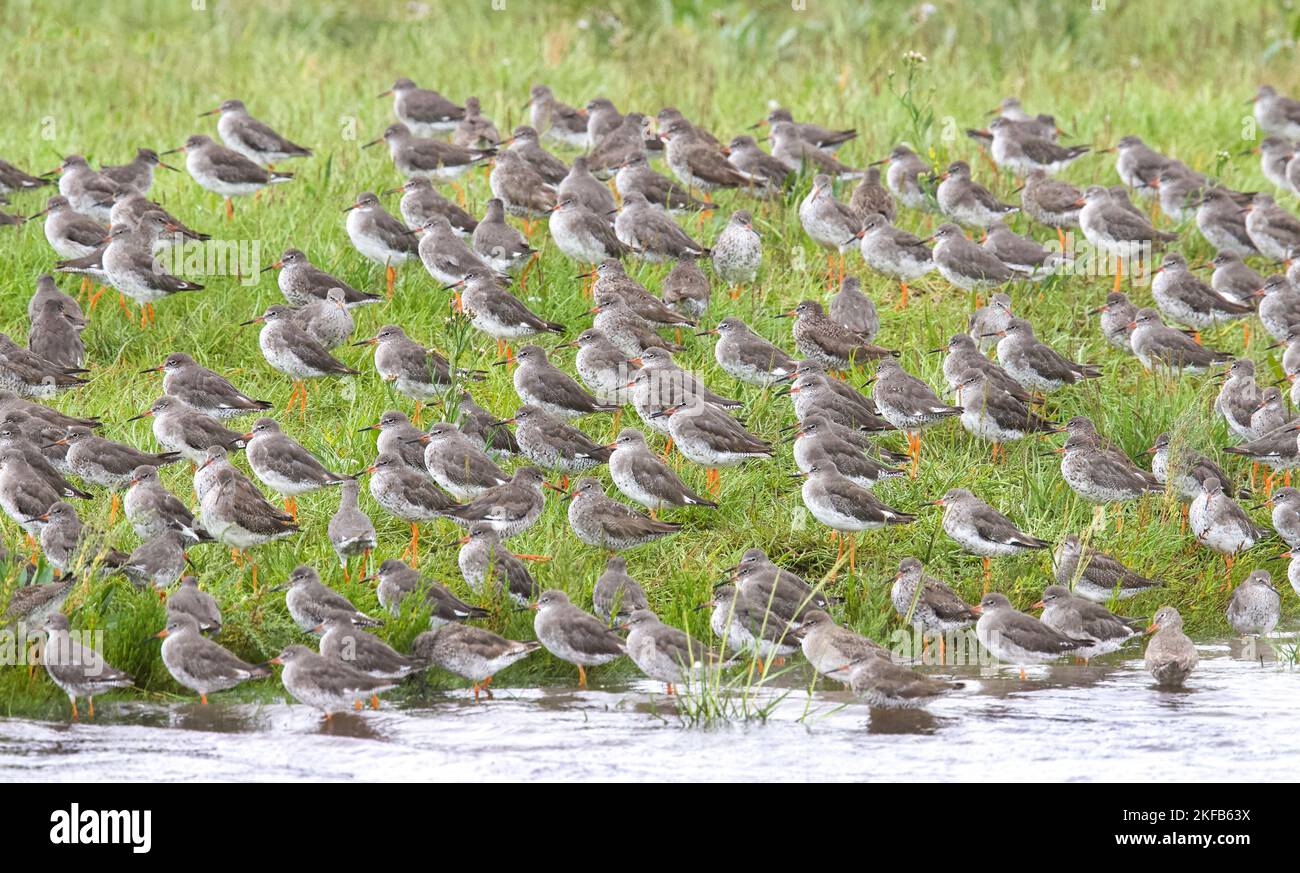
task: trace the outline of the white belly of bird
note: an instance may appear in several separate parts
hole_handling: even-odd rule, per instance
[[[982,539],[972,528],[950,524],[945,517],[943,524],[945,532],[965,550],[973,554],[986,557],[1004,557],[1018,554],[1022,549],[1016,545],[998,543]]]
[[[833,508],[828,501],[822,500],[812,481],[805,481],[802,491],[804,503],[811,514],[820,522],[838,531],[854,532],[878,529],[885,526],[884,521],[867,521],[860,518],[842,513]]]
[[[982,645],[1000,661],[1013,665],[1035,664],[1058,659],[1059,654],[1034,651],[1025,648],[1004,635],[995,631],[991,633],[985,621],[979,621],[976,626],[977,637]]]
[[[348,213],[346,229],[354,247],[365,257],[381,265],[398,264],[404,263],[409,257],[408,252],[392,250],[372,233],[368,222],[360,210],[353,210]]]
[[[634,501],[650,509],[661,509],[670,508],[673,504],[667,502],[642,487],[640,483],[630,473],[627,468],[620,464],[610,463],[610,470],[611,478],[619,491]]]
[[[1025,435],[1023,431],[1008,429],[999,426],[994,419],[975,406],[965,407],[960,419],[963,427],[971,434],[992,442],[1008,442],[1022,439]]]
[[[191,152],[187,160],[187,168],[194,179],[201,187],[225,197],[238,196],[252,194],[264,187],[263,183],[253,182],[228,182],[218,176],[200,159],[196,153]]]

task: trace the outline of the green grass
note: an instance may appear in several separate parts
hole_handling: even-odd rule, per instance
[[[350,248],[341,210],[357,192],[391,187],[400,180],[382,149],[359,150],[391,120],[391,103],[374,97],[403,74],[460,100],[474,93],[503,130],[520,121],[529,84],[545,81],[571,103],[599,94],[651,114],[667,103],[726,137],[764,116],[769,98],[794,108],[797,116],[860,130],[841,156],[861,165],[905,138],[942,161],[976,154],[960,128],[979,123],[999,98],[1015,92],[1034,110],[1053,111],[1074,140],[1105,146],[1129,131],[1244,190],[1267,188],[1252,157],[1240,157],[1245,102],[1260,81],[1300,92],[1294,45],[1300,16],[1267,2],[1109,2],[1095,14],[1087,3],[936,3],[937,14],[920,22],[911,3],[743,3],[672,2],[528,3],[340,2],[188,3],[12,0],[0,8],[0,26],[11,37],[2,70],[8,122],[0,130],[0,155],[28,169],[49,170],[65,153],[82,152],[96,162],[126,161],[138,145],[167,149],[214,125],[196,114],[231,96],[318,155],[292,164],[297,178],[223,221],[219,201],[184,176],[162,172],[152,195],[189,224],[227,239],[257,241],[265,264],[290,244],[359,287],[381,288],[382,273]],[[208,289],[159,304],[157,326],[142,332],[106,297],[86,333],[94,384],[57,400],[59,408],[104,416],[106,437],[152,446],[148,422],[125,423],[157,395],[158,381],[137,371],[184,349],[282,409],[291,385],[260,359],[253,330],[234,327],[280,297],[269,274],[250,287],[230,276],[208,278]],[[787,446],[774,462],[725,472],[722,510],[673,512],[684,532],[629,553],[630,567],[665,620],[706,635],[706,614],[691,611],[746,546],[759,545],[794,572],[821,579],[836,559],[825,530],[802,511]],[[1205,381],[1147,379],[1138,362],[1107,347],[1086,311],[1104,298],[1108,279],[1076,277],[1048,286],[1012,290],[1017,307],[1062,351],[1102,363],[1105,377],[1052,396],[1050,411],[1061,420],[1082,412],[1134,456],[1163,429],[1177,428],[1201,451],[1225,444],[1226,433],[1208,410],[1214,389]],[[953,486],[966,485],[1039,536],[1052,539],[1087,526],[1092,510],[1073,497],[1038,443],[1010,446],[1006,464],[990,466],[988,448],[951,423],[927,433],[920,478],[882,486],[881,496],[909,511]],[[1097,543],[1140,571],[1168,578],[1170,589],[1124,605],[1127,612],[1147,614],[1172,601],[1198,634],[1225,634],[1222,561],[1180,532],[1175,504],[1153,499],[1126,509],[1122,532],[1111,525]],[[881,639],[896,625],[886,589],[901,556],[916,555],[972,598],[980,593],[979,563],[938,532],[938,512],[929,509],[913,526],[862,536],[857,574],[830,585],[845,600],[839,618]],[[770,315],[807,297],[823,298],[823,257],[801,231],[794,208],[809,186],[804,179],[784,202],[757,204],[756,223],[766,244],[760,289],[734,303],[717,289],[707,323],[733,312],[790,348],[789,324]],[[324,382],[311,396],[311,422],[288,418],[285,427],[338,470],[357,471],[373,457],[373,439],[356,432],[387,408],[412,409],[375,377],[367,351],[346,349],[363,376]],[[80,588],[73,599],[75,624],[105,628],[109,661],[136,674],[147,696],[166,700],[178,693],[148,638],[163,622],[156,599],[116,579]],[[219,547],[192,550],[199,577],[226,610],[222,642],[247,658],[265,658],[299,637],[278,595],[256,593]],[[931,276],[903,314],[890,312],[896,290],[851,259],[885,316],[880,341],[904,349],[903,365],[939,386],[940,358],[920,353],[962,327],[973,300]],[[324,534],[337,497],[327,492],[300,500],[304,535],[258,551],[265,588],[305,561],[365,609],[377,608],[372,590],[344,582]],[[541,582],[586,597],[604,558],[572,537],[561,501],[552,494],[544,518],[511,546],[555,558],[535,569]],[[446,298],[418,266],[403,270],[393,302],[359,311],[359,335],[392,320],[423,341],[447,347]],[[25,303],[36,276],[55,259],[35,225],[4,229],[0,326],[19,341],[26,335]],[[771,440],[793,417],[784,399],[734,383],[716,368],[708,342],[693,338],[681,360],[720,390],[744,397],[748,424]],[[548,245],[529,304],[576,332],[589,323],[573,266]],[[13,668],[0,674],[0,711],[56,715],[64,704],[50,682]],[[1047,555],[995,562],[995,586],[1027,607],[1048,578]],[[422,569],[460,588],[451,524],[427,525]],[[572,667],[535,655],[503,678],[517,683],[572,682]],[[479,403],[504,416],[518,404],[505,371],[492,368],[489,381],[473,388]],[[398,555],[406,528],[362,496],[382,535],[377,559]],[[1070,169],[1072,182],[1116,181],[1110,157],[1092,155]],[[1239,560],[1234,579],[1261,565],[1280,578],[1286,570],[1267,544]],[[529,637],[531,617],[502,611],[491,625],[508,636]],[[722,194],[719,210],[697,235],[711,242],[742,197]],[[408,616],[384,630],[401,646],[419,629],[419,616]],[[89,524],[107,526],[107,499],[78,509]],[[655,290],[667,267],[633,265],[635,275]],[[1210,253],[1193,228],[1179,246],[1193,259]],[[179,495],[190,493],[186,469],[171,469],[164,480]],[[475,337],[471,355],[478,367],[494,358],[492,344]],[[475,210],[490,194],[478,172],[468,186]],[[120,518],[110,535],[124,549],[136,541]],[[992,179],[982,162],[975,172],[1011,197],[1011,178]],[[1240,333],[1227,331],[1206,340],[1239,349]],[[583,424],[596,437],[608,434],[608,419],[593,417]],[[11,208],[31,214],[41,199],[25,194]],[[6,544],[21,544],[15,524],[2,520]],[[687,467],[683,475],[702,488],[704,471]],[[926,58],[910,70],[903,60],[909,50]],[[631,675],[627,662],[596,675]],[[279,685],[235,692],[256,698]]]

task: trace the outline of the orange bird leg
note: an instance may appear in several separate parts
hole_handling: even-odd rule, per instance
[[[707,484],[710,494],[716,498],[720,495],[721,487],[721,480],[720,471],[716,468],[709,468],[707,472]]]
[[[579,688],[587,689],[587,679],[585,669],[583,665],[579,664],[578,666],[579,676]]]
[[[111,526],[116,519],[120,506],[120,496],[118,492],[114,491],[111,498],[110,509],[110,514],[108,522]]]
[[[854,575],[856,568],[856,534],[848,533],[849,545],[849,559],[850,573]]]
[[[386,265],[386,295],[389,300],[393,297],[396,273],[394,267],[390,265]]]
[[[205,693],[201,693],[201,697],[200,699],[201,705],[207,705],[208,701]]]
[[[94,711],[93,696],[88,698],[88,716],[90,720],[94,720]]]
[[[662,459],[666,461],[671,453],[673,445],[673,438],[669,436],[662,455]]]
[[[234,216],[234,210],[232,198],[227,197],[225,200],[225,211],[227,220],[233,220]]]
[[[126,304],[125,295],[119,293],[119,308],[125,313],[128,318],[134,319],[134,315]]]
[[[1241,322],[1242,331],[1243,347],[1248,349],[1250,344],[1251,331],[1250,324],[1248,320],[1243,319]]]
[[[88,311],[93,312],[95,306],[105,290],[106,286],[100,286],[89,298]]]
[[[990,558],[986,556],[982,558],[984,573],[983,579],[984,583],[984,589],[983,593],[987,595],[991,581],[991,567]]]
[[[1058,238],[1061,252],[1064,253],[1066,248],[1066,238],[1063,228],[1057,227]]]
[[[533,265],[538,260],[539,254],[535,250],[526,263],[520,277],[520,290],[525,291],[527,287],[527,281],[528,275]]]
[[[900,281],[900,298],[895,308],[900,310],[907,307],[909,300],[909,285],[904,281]]]
[[[370,705],[372,710],[377,710],[379,707],[379,700],[376,693],[372,693],[370,700]]]
[[[1123,260],[1117,257],[1115,261],[1116,269],[1112,291],[1117,292],[1121,290],[1123,271]]]

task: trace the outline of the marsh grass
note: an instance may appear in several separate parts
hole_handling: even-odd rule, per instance
[[[1110,0],[1099,13],[1086,2],[937,3],[928,18],[912,3],[712,3],[695,0],[511,3],[499,12],[486,2],[247,2],[83,4],[64,0],[9,0],[0,10],[9,49],[3,62],[1,155],[27,169],[48,170],[70,151],[110,164],[128,160],[137,146],[171,148],[213,124],[195,115],[237,95],[255,115],[316,150],[316,157],[286,164],[295,181],[237,204],[234,221],[224,222],[220,202],[183,175],[160,171],[152,195],[189,224],[229,240],[258,241],[265,264],[293,245],[361,289],[381,290],[384,276],[349,246],[341,211],[359,191],[394,187],[400,180],[383,150],[358,148],[391,121],[391,104],[374,96],[404,75],[460,100],[474,93],[504,131],[521,121],[529,84],[546,81],[569,103],[605,93],[624,109],[672,105],[725,138],[747,129],[777,100],[801,117],[861,131],[840,157],[860,166],[906,138],[937,163],[977,153],[962,133],[1007,94],[1019,94],[1032,111],[1053,111],[1074,141],[1105,147],[1129,131],[1241,190],[1268,190],[1254,157],[1241,157],[1246,100],[1261,80],[1300,93],[1293,39],[1300,16],[1279,4]],[[980,565],[938,531],[938,511],[919,508],[951,486],[969,486],[1035,535],[1053,540],[1089,525],[1093,511],[1074,497],[1037,440],[1010,446],[1002,465],[954,422],[925,433],[920,477],[884,483],[881,497],[921,517],[910,527],[860,536],[856,575],[842,566],[827,591],[843,599],[836,618],[880,640],[896,626],[887,587],[901,556],[916,555],[970,598],[981,592]],[[292,387],[258,355],[255,331],[234,326],[281,299],[269,272],[251,287],[233,275],[204,277],[205,291],[161,302],[156,326],[142,332],[106,294],[85,333],[94,383],[57,399],[59,408],[104,417],[109,438],[152,447],[148,423],[124,421],[154,400],[160,384],[137,371],[183,350],[283,410]],[[774,461],[724,472],[721,510],[674,512],[684,531],[629,553],[629,567],[660,614],[708,640],[707,618],[686,608],[706,598],[718,572],[752,544],[811,581],[825,578],[835,562],[834,546],[801,506],[785,444]],[[1058,421],[1082,413],[1134,457],[1166,428],[1214,456],[1228,435],[1208,409],[1214,388],[1204,379],[1154,377],[1107,346],[1086,311],[1104,299],[1109,278],[1070,278],[1010,289],[1016,306],[1056,349],[1103,366],[1104,377],[1052,395],[1047,410]],[[192,550],[196,574],[221,603],[227,621],[220,640],[245,658],[261,661],[302,637],[271,588],[303,561],[370,613],[380,610],[369,585],[345,582],[324,533],[338,496],[326,491],[299,500],[304,535],[257,550],[260,587],[217,546]],[[1124,508],[1122,530],[1111,513],[1092,543],[1170,587],[1123,605],[1133,615],[1173,602],[1196,635],[1223,635],[1222,561],[1180,532],[1177,503],[1155,496]],[[783,200],[758,203],[724,192],[712,218],[689,231],[712,242],[734,205],[752,209],[765,247],[760,286],[734,303],[716,287],[706,324],[733,313],[790,349],[789,324],[770,315],[807,297],[825,299],[824,256],[800,230],[795,208],[811,183],[804,176]],[[332,468],[355,473],[374,457],[371,436],[356,433],[388,408],[413,409],[375,376],[368,349],[342,349],[363,376],[326,382],[308,392],[309,417],[277,417]],[[358,339],[388,321],[489,374],[471,389],[478,403],[503,418],[518,406],[506,368],[491,368],[495,345],[448,322],[447,295],[417,266],[407,266],[392,302],[356,311]],[[104,629],[108,661],[135,674],[147,699],[179,699],[150,638],[164,620],[156,596],[109,578],[76,588],[70,603],[76,625]],[[939,386],[941,359],[923,353],[962,328],[975,300],[933,275],[916,287],[908,310],[894,312],[897,288],[850,256],[850,266],[883,311],[882,342],[902,349],[904,367]],[[561,503],[550,496],[548,512],[511,547],[554,558],[533,568],[540,582],[587,597],[605,557],[572,537]],[[20,341],[26,336],[26,297],[55,257],[36,224],[2,230],[0,327]],[[533,237],[543,254],[525,292],[530,306],[577,331],[589,324],[579,278],[542,231]],[[709,342],[691,337],[680,362],[723,391],[743,397],[748,426],[774,442],[793,418],[781,397],[732,382],[715,364]],[[67,703],[47,680],[10,668],[0,672],[0,712],[61,716]],[[995,562],[994,585],[1023,607],[1034,601],[1050,574],[1049,557],[1041,554]],[[451,523],[425,525],[422,570],[462,591]],[[573,669],[539,652],[497,678],[501,684],[570,683]],[[400,554],[408,530],[361,495],[380,532],[376,561]],[[1066,173],[1076,183],[1116,180],[1110,157],[1089,155]],[[406,610],[381,631],[401,649],[424,626],[422,616]],[[531,617],[498,608],[488,624],[511,638],[531,637]],[[1269,543],[1238,560],[1234,580],[1258,566],[1285,571]],[[1212,253],[1195,231],[1185,227],[1178,247],[1195,263]],[[489,194],[483,172],[466,175],[471,209],[480,213]],[[107,499],[77,507],[87,524],[108,528]],[[981,160],[975,174],[1005,198],[1015,198],[1010,176],[994,178]],[[668,267],[633,263],[632,274],[656,290]],[[175,494],[190,495],[189,471],[179,464],[163,473]],[[235,700],[283,695],[272,680],[238,689]],[[1205,342],[1240,351],[1238,329],[1207,333]],[[592,672],[596,682],[635,675],[623,661]],[[30,215],[42,206],[39,196],[16,195],[10,208]],[[107,531],[119,548],[136,542],[121,519]],[[594,416],[581,424],[595,438],[608,436],[610,420]],[[705,473],[674,459],[689,484],[701,489]],[[1276,373],[1276,357],[1255,342],[1249,352]],[[5,545],[22,551],[16,526],[3,519]],[[925,235],[927,220],[904,211],[900,223]],[[428,688],[459,687],[456,681],[434,676]],[[1014,229],[1050,236],[1016,218]],[[909,50],[927,59],[904,67]],[[1236,476],[1244,465],[1219,457]]]

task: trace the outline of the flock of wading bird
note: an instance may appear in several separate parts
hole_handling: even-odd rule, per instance
[[[73,702],[133,683],[72,632],[63,605],[78,578],[92,586],[117,573],[167,598],[161,658],[176,681],[202,698],[282,668],[281,681],[294,698],[332,714],[392,688],[405,676],[435,665],[472,681],[475,700],[496,673],[540,648],[585,670],[625,656],[668,689],[748,656],[761,670],[800,649],[814,669],[882,707],[916,707],[960,685],[896,663],[885,648],[831,618],[835,600],[758,549],[745,551],[711,601],[715,646],[659,621],[621,552],[684,530],[659,510],[717,506],[720,468],[773,457],[774,449],[735,416],[743,401],[719,394],[673,361],[684,331],[710,322],[717,365],[737,382],[788,395],[797,419],[793,451],[807,511],[834,531],[855,570],[855,534],[914,520],[872,493],[881,480],[917,473],[923,430],[951,419],[991,445],[1065,431],[1060,474],[1078,496],[1101,507],[1165,491],[1188,502],[1189,534],[1227,560],[1273,536],[1300,542],[1300,491],[1267,485],[1273,532],[1241,508],[1242,485],[1196,447],[1153,434],[1151,471],[1139,467],[1080,416],[1061,425],[1044,415],[1044,396],[1102,373],[1043,344],[1002,288],[1071,269],[1064,231],[1074,229],[1121,265],[1180,238],[1152,222],[1197,231],[1218,251],[1206,280],[1178,252],[1165,253],[1149,287],[1155,308],[1138,307],[1116,286],[1095,312],[1107,343],[1170,375],[1227,371],[1214,406],[1238,442],[1224,449],[1280,472],[1300,464],[1300,425],[1277,386],[1257,383],[1253,360],[1200,344],[1198,331],[1231,320],[1263,323],[1300,398],[1300,221],[1266,192],[1239,193],[1128,135],[1110,148],[1121,185],[1076,188],[1055,175],[1090,149],[1059,144],[1056,122],[1006,98],[986,128],[969,131],[989,165],[1019,177],[1019,205],[998,199],[962,160],[938,170],[904,144],[863,169],[834,156],[857,132],[795,121],[790,109],[774,108],[763,121],[770,153],[750,134],[723,141],[669,107],[651,119],[599,97],[575,109],[538,84],[527,101],[531,122],[503,137],[474,97],[463,106],[401,78],[388,91],[397,120],[367,147],[385,144],[401,183],[400,220],[370,191],[346,209],[346,233],[360,255],[385,268],[390,298],[398,268],[419,262],[473,327],[496,340],[522,405],[505,417],[478,407],[468,389],[488,371],[461,369],[394,323],[351,345],[373,347],[373,369],[416,407],[379,418],[377,457],[356,476],[332,470],[267,416],[241,431],[224,423],[270,408],[200,362],[201,347],[146,363],[162,374],[162,396],[145,411],[161,451],[146,451],[99,436],[100,420],[67,414],[39,402],[88,383],[82,331],[107,286],[139,305],[142,327],[154,321],[153,303],[203,287],[164,268],[167,248],[209,239],[146,198],[166,155],[180,151],[191,179],[226,201],[294,180],[276,165],[312,155],[230,99],[213,111],[220,140],[196,133],[168,152],[141,148],[131,163],[95,168],[78,154],[38,177],[0,161],[0,190],[19,199],[40,195],[56,174],[59,188],[31,218],[5,215],[17,227],[40,216],[59,271],[83,276],[76,299],[43,274],[30,301],[28,347],[0,335],[0,506],[28,535],[31,561],[11,557],[11,579],[34,581],[37,546],[59,577],[11,590],[6,617],[45,629],[43,664]],[[1102,655],[1143,637],[1141,626],[1102,605],[1161,587],[1073,534],[1063,537],[1037,619],[988,588],[990,559],[1051,547],[967,489],[937,498],[946,535],[985,563],[984,599],[972,606],[912,556],[901,559],[891,598],[900,618],[939,638],[970,625],[993,656],[1013,666]],[[297,626],[319,636],[319,651],[293,644],[263,665],[245,662],[216,641],[222,608],[185,573],[187,548],[218,541],[238,560],[265,543],[297,536],[296,496],[331,486],[342,496],[326,531],[346,577],[368,573],[377,531],[357,502],[363,475],[376,505],[411,526],[408,550],[373,569],[379,604],[390,613],[427,608],[431,626],[402,654],[365,629],[382,624],[300,565],[279,589]],[[750,211],[738,208],[708,246],[672,216],[711,213],[715,190],[782,205],[811,176],[797,213],[804,231],[828,253],[830,300],[806,299],[793,308],[793,354],[710,300],[715,285],[726,285],[733,301],[757,280],[765,248]],[[306,381],[360,374],[333,352],[354,338],[354,309],[386,302],[322,270],[301,250],[289,247],[273,265],[285,300],[254,319],[266,364],[294,380],[293,405],[306,417]],[[911,283],[935,270],[956,287],[989,296],[941,352],[952,403],[900,365],[897,351],[877,344],[878,309],[844,265],[853,248],[868,269],[900,282],[899,308]],[[611,553],[586,611],[559,589],[543,590],[508,544],[544,513],[544,485],[565,493],[571,530],[584,543]],[[566,328],[534,312],[510,286],[526,287],[539,219],[557,249],[585,271],[595,323],[555,349],[508,345]],[[506,597],[535,610],[536,641],[512,641],[471,623],[490,614],[418,571],[420,525],[444,517],[465,528],[457,563],[479,602]],[[1262,86],[1254,99],[1264,176],[1291,199],[1300,193],[1300,103]],[[1161,685],[1181,685],[1198,661],[1177,609],[1164,605],[1150,623],[1145,663]],[[1239,634],[1270,634],[1280,618],[1280,596],[1267,571],[1256,570],[1235,587],[1226,617]],[[108,490],[141,541],[129,554],[80,521],[73,503]],[[491,194],[481,219],[469,212],[458,176],[486,163]],[[161,485],[159,467],[192,461],[195,509]],[[623,269],[625,259],[673,263],[656,296]],[[666,461],[671,448],[708,471],[708,497],[692,489]],[[1058,232],[1059,248],[1014,233],[1004,221],[1017,212]],[[594,442],[573,420],[610,412],[613,442]],[[893,224],[901,208],[924,212],[933,235],[923,240]],[[625,404],[668,443],[661,456],[639,429],[617,427]],[[649,513],[610,497],[589,471],[604,463],[617,490]],[[419,426],[421,405],[440,399],[451,420]],[[871,365],[870,395],[837,375]],[[906,454],[878,445],[877,435],[897,430],[908,436]],[[563,347],[576,347],[575,378],[551,359]],[[836,199],[836,181],[857,180],[848,201]],[[255,481],[230,460],[242,448]],[[1300,564],[1292,563],[1288,579],[1300,591]],[[256,482],[285,499],[282,511]]]

